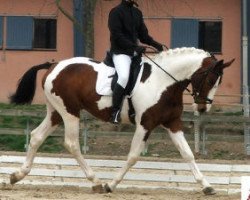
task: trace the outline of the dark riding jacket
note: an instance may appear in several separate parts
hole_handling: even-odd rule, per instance
[[[109,14],[108,25],[110,32],[111,52],[118,54],[124,54],[128,55],[133,56],[135,49],[138,45],[138,38],[140,42],[154,47],[160,44],[153,40],[153,38],[148,34],[148,30],[144,22],[142,12],[137,8],[133,6],[134,5],[123,0],[120,4],[112,9]]]

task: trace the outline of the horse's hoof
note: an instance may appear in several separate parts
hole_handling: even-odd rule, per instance
[[[100,185],[98,185],[92,186],[92,190],[94,193],[98,193],[101,194],[105,192],[103,187],[101,183]]]
[[[107,183],[104,185],[104,189],[106,193],[112,193],[112,191],[108,184]]]
[[[12,173],[10,176],[10,184],[13,185],[19,181],[17,178],[15,173]]]
[[[207,187],[203,189],[203,193],[206,195],[215,195],[216,193],[216,191],[211,187]]]

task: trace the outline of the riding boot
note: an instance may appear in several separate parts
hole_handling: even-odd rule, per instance
[[[114,88],[113,92],[112,103],[113,104],[111,118],[111,122],[115,124],[117,124],[121,121],[120,116],[121,107],[124,97],[124,93],[125,89],[117,83]]]

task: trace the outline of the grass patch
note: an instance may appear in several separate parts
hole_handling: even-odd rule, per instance
[[[63,145],[63,138],[50,137],[49,136],[39,149],[39,152],[50,153],[61,153],[66,152],[66,151]]]
[[[3,151],[21,151],[21,152],[25,151],[24,145],[25,145],[26,138],[25,136],[9,135],[1,135],[0,140],[0,149]]]
[[[44,105],[39,104],[25,105],[17,105],[2,103],[0,103],[0,110],[3,109],[10,109],[25,110],[29,111],[36,110],[45,110],[46,108],[46,106]]]
[[[28,126],[30,131],[37,127],[41,123],[44,118],[43,116],[19,116],[21,115],[14,116],[8,115],[3,113],[8,113],[8,111],[14,110],[31,112],[34,111],[35,113],[46,112],[46,105],[21,105],[23,106],[0,103],[0,117],[0,128],[6,128],[21,129],[26,130]],[[25,135],[16,135],[0,134],[0,151],[18,151],[23,152],[25,151],[26,137]],[[65,147],[64,149],[63,143],[64,137],[59,137],[51,136],[46,139],[37,152],[52,153],[59,153],[66,152]]]
[[[34,111],[38,112],[43,111],[43,112],[46,110],[45,105],[25,105],[19,106],[8,104],[6,104],[0,103],[0,111],[3,111],[3,113],[0,112],[0,128],[21,128],[25,129],[27,126],[28,123],[31,127],[35,127],[39,125],[43,119],[43,117],[29,116],[13,116],[4,114],[3,115],[4,111],[12,110],[31,111],[31,112]]]
[[[26,136],[24,135],[1,135],[0,140],[0,150],[3,151],[14,151],[25,152]],[[62,138],[50,137],[48,137],[39,149],[38,152],[49,153],[59,153],[66,152],[65,148],[63,146]]]
[[[35,127],[37,126],[42,122],[43,118],[39,117],[32,117],[32,118],[28,116],[1,116],[0,114],[0,128],[21,128],[26,129],[28,123],[30,127]]]

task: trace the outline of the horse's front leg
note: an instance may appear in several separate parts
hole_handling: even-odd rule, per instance
[[[131,144],[130,152],[129,152],[127,160],[125,164],[119,171],[113,180],[105,185],[105,189],[107,193],[113,192],[117,185],[120,183],[127,172],[137,161],[139,157],[145,146],[145,142],[144,140],[146,131],[141,125],[137,126],[136,131]]]
[[[215,191],[211,186],[209,182],[208,182],[200,171],[195,161],[194,156],[184,136],[184,134],[182,131],[172,132],[169,129],[168,131],[170,136],[173,142],[179,151],[182,157],[187,161],[191,168],[191,170],[197,182],[201,183],[202,187],[203,185],[203,190],[204,194],[208,195],[212,195],[216,193]]]

